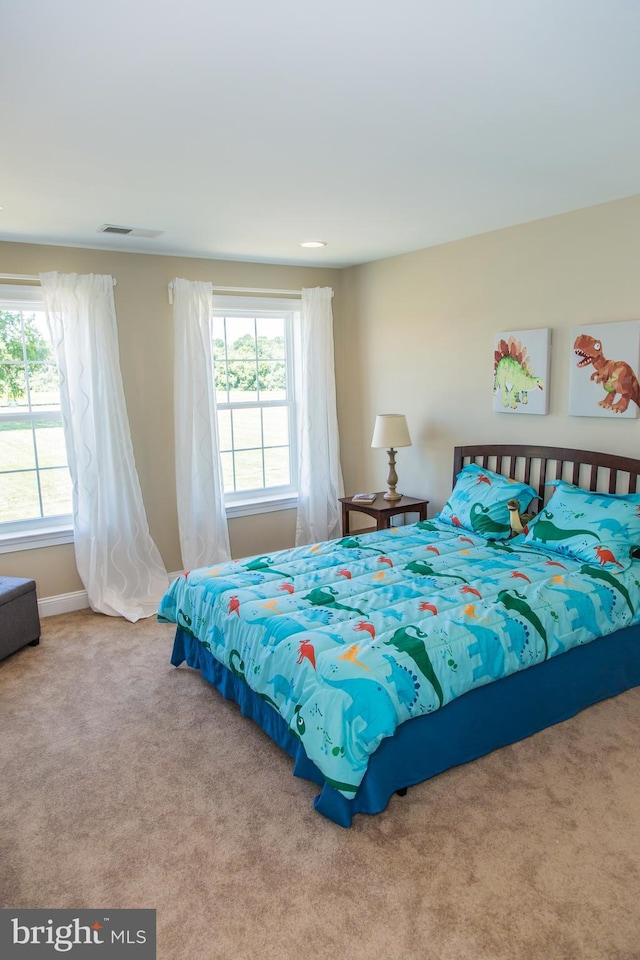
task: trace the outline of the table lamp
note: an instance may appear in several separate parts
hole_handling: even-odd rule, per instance
[[[398,479],[395,467],[395,458],[396,448],[410,446],[411,442],[405,415],[395,414],[386,414],[384,415],[377,415],[371,444],[372,448],[383,448],[387,449],[389,460],[389,471],[387,480],[388,490],[384,495],[384,500],[395,501],[401,499],[402,494],[396,492],[396,486]]]

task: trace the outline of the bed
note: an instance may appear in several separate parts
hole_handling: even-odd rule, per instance
[[[433,519],[373,533],[357,535],[187,572],[172,583],[159,608],[160,619],[177,623],[171,663],[192,667],[251,718],[294,759],[293,773],[319,785],[314,808],[340,826],[349,827],[356,813],[381,813],[394,795],[437,774],[566,719],[591,704],[640,684],[640,514],[640,461],[585,451],[537,446],[475,445],[454,448],[454,484],[450,499]],[[513,509],[526,516],[523,532],[513,536]]]

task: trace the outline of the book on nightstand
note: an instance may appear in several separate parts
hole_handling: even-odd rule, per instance
[[[352,498],[352,502],[361,503],[366,503],[368,504],[374,502],[376,498],[376,493],[356,493]]]

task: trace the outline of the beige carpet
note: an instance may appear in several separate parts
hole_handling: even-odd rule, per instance
[[[41,646],[23,650],[0,664],[0,900],[2,907],[157,908],[159,960],[326,960],[638,960],[640,956],[640,688],[590,708],[574,719],[410,790],[376,818],[358,816],[351,831],[339,828],[313,812],[314,785],[292,778],[292,763],[263,733],[191,670],[169,665],[173,628],[150,620],[135,625],[83,611],[44,620]]]

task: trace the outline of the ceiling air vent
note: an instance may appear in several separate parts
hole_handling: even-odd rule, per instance
[[[100,232],[114,234],[126,235],[131,234],[133,228],[129,228],[125,227],[107,224],[103,224],[97,231]]]
[[[165,231],[140,228],[132,228],[110,224],[104,224],[96,231],[104,233],[148,238],[154,238],[159,236]]]

